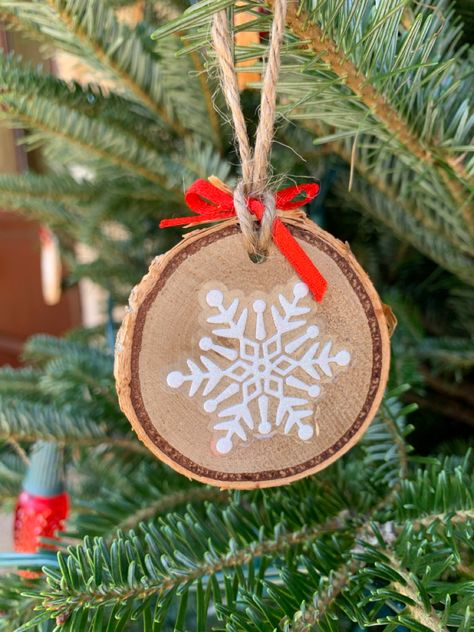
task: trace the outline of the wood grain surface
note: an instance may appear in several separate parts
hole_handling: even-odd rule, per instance
[[[218,290],[230,301],[238,298],[240,309],[248,308],[248,331],[255,330],[256,314],[251,310],[256,301],[279,307],[281,296],[291,299],[293,289],[300,280],[282,254],[273,245],[266,261],[260,265],[251,262],[242,244],[242,237],[235,219],[189,234],[175,248],[154,260],[148,273],[130,295],[130,306],[117,339],[115,370],[117,389],[121,406],[139,437],[156,456],[184,475],[223,488],[245,488],[268,487],[289,483],[325,468],[355,444],[377,412],[387,380],[390,358],[389,334],[382,304],[370,280],[355,259],[347,246],[305,219],[289,219],[284,222],[329,283],[322,303],[317,303],[309,296],[302,302],[311,309],[305,316],[308,325],[319,331],[320,350],[330,342],[335,352],[342,349],[350,355],[349,365],[336,368],[331,377],[322,373],[316,382],[320,388],[320,395],[311,400],[313,433],[310,439],[302,441],[296,432],[283,432],[284,424],[267,436],[247,431],[247,440],[237,440],[228,454],[216,451],[216,442],[222,432],[217,429],[219,410],[206,413],[201,386],[192,397],[188,387],[171,388],[166,380],[172,371],[189,371],[187,360],[198,362],[203,354],[218,364],[223,358],[211,351],[206,354],[199,348],[203,337],[210,336],[212,327],[207,320],[210,314],[206,298],[210,290]],[[269,397],[269,418],[274,421],[278,400]],[[236,348],[236,342],[224,337],[216,341],[230,349]],[[285,384],[291,398],[300,396],[302,391]],[[269,308],[265,316],[265,327],[269,332],[273,324]],[[230,402],[239,401],[237,393]],[[223,388],[230,383],[223,380]]]

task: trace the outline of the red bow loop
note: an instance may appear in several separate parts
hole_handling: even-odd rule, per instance
[[[217,187],[207,180],[202,179],[198,179],[188,189],[185,194],[185,201],[189,208],[195,212],[200,214],[225,212],[233,210],[233,199],[230,194]]]
[[[307,204],[316,197],[320,189],[319,183],[310,183],[303,185],[296,185],[288,187],[277,192],[275,198],[276,208],[280,210],[292,210]],[[305,194],[302,199],[301,194]]]
[[[165,219],[160,222],[160,228],[173,226],[197,224],[223,220],[235,217],[236,213],[232,195],[228,192],[203,179],[197,179],[185,193],[185,200],[188,207],[196,215],[192,216]],[[273,229],[273,240],[275,244],[309,288],[316,300],[321,302],[327,286],[327,282],[314,265],[283,222],[277,217],[274,222]],[[278,191],[275,196],[275,203],[277,210],[288,211],[301,207],[311,201],[318,194],[320,187],[315,183],[296,185]],[[264,209],[263,203],[258,198],[249,198],[247,204],[250,211],[261,221]]]
[[[197,216],[172,218],[165,219],[160,222],[160,228],[183,225],[205,223],[205,222],[220,221],[235,216],[232,196],[228,193],[218,188],[208,181],[203,179],[197,179],[189,188],[185,194],[185,200],[188,207]]]

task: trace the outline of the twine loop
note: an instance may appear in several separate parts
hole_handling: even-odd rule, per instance
[[[254,150],[251,149],[247,128],[241,106],[239,90],[233,55],[233,43],[225,9],[215,14],[212,27],[212,39],[220,70],[220,78],[224,97],[231,113],[242,169],[242,177],[234,191],[234,205],[249,256],[257,263],[265,260],[272,235],[273,225],[277,215],[274,195],[268,188],[269,159],[273,135],[276,106],[276,88],[280,67],[280,53],[284,32],[287,0],[276,0],[274,10],[274,15],[261,94],[259,123],[257,129]],[[259,225],[255,221],[255,215],[251,213],[248,207],[249,197],[259,198],[265,207]]]
[[[260,102],[260,115],[256,135],[255,146],[252,152],[240,101],[240,96],[232,50],[232,42],[225,11],[216,12],[213,20],[212,37],[220,69],[222,89],[232,117],[243,176],[233,192],[215,178],[196,180],[185,193],[185,202],[195,216],[162,219],[160,227],[198,224],[221,221],[237,216],[249,256],[256,263],[264,261],[271,241],[276,245],[297,274],[307,285],[316,301],[321,301],[327,288],[327,281],[278,215],[277,210],[291,212],[312,200],[319,192],[319,185],[315,183],[291,186],[276,192],[269,191],[268,184],[269,156],[271,148],[276,107],[276,86],[280,65],[280,51],[284,31],[287,0],[276,0],[274,4],[274,16]]]

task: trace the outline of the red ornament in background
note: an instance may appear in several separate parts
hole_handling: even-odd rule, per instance
[[[68,515],[69,503],[68,496],[65,492],[56,496],[50,497],[35,496],[24,491],[20,495],[16,508],[14,533],[15,543],[15,551],[20,552],[36,552],[39,547],[39,538],[51,538],[63,528],[64,521]],[[43,543],[40,548],[55,548]]]
[[[41,542],[42,538],[54,538],[58,532],[62,530],[69,511],[69,496],[65,490],[62,457],[62,452],[56,443],[39,442],[33,447],[30,463],[21,494],[18,499],[15,515],[14,528],[14,541],[15,551],[23,553],[34,553],[41,549],[54,549],[55,545]],[[21,574],[26,577],[39,577],[38,573],[30,571],[22,571]]]

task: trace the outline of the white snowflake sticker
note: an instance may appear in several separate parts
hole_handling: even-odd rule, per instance
[[[293,287],[293,299],[288,301],[282,293],[277,297],[281,306],[269,305],[262,299],[255,300],[251,306],[255,316],[250,320],[248,307],[241,307],[239,298],[227,298],[220,289],[211,289],[206,296],[206,303],[212,309],[206,323],[218,326],[211,330],[214,338],[207,336],[200,338],[199,347],[205,354],[200,356],[201,366],[191,359],[187,359],[188,373],[176,370],[167,375],[167,385],[176,389],[188,384],[191,398],[202,388],[203,410],[216,418],[212,426],[218,437],[214,450],[221,455],[228,454],[240,442],[248,443],[253,438],[268,439],[276,434],[295,435],[302,441],[310,441],[315,435],[314,400],[321,396],[321,381],[332,379],[338,367],[347,367],[352,357],[347,349],[341,349],[334,353],[332,339],[321,343],[319,327],[303,317],[312,310],[306,303],[311,302],[306,284],[298,281]]]

